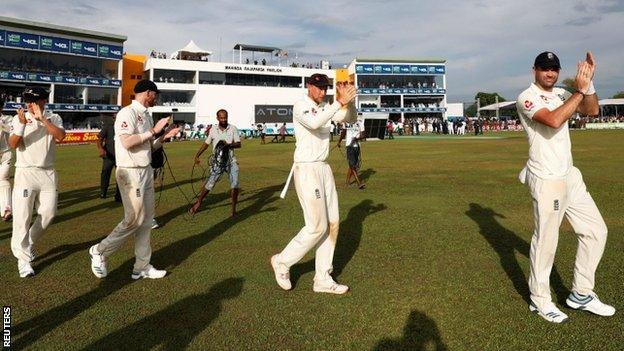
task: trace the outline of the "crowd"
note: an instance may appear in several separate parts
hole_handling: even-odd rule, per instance
[[[61,65],[56,64],[53,62],[40,59],[22,57],[9,59],[0,58],[0,70],[9,71],[46,74],[89,78],[112,79],[117,79],[116,75],[112,71],[100,72],[94,69],[66,62]]]
[[[163,52],[159,52],[154,50],[152,50],[150,54],[150,57],[155,58],[161,59],[165,59],[167,58],[167,54]]]
[[[415,88],[419,89],[426,88],[438,88],[438,87],[435,81],[418,81],[414,82],[410,81],[404,82],[375,81],[374,81],[358,81],[358,86],[361,88],[377,88],[381,89],[396,88]]]

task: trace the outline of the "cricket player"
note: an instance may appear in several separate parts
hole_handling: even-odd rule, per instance
[[[224,172],[228,172],[231,189],[232,217],[237,215],[236,207],[240,190],[239,179],[239,167],[233,149],[242,147],[237,127],[228,123],[228,114],[226,110],[222,109],[217,112],[218,125],[211,128],[204,143],[200,147],[194,159],[195,164],[200,164],[200,157],[207,148],[212,144],[213,154],[213,161],[210,169],[210,173],[206,184],[202,189],[197,200],[188,212],[192,215],[198,211],[202,202],[206,196],[213,188]]]
[[[339,229],[338,199],[332,170],[326,162],[329,154],[330,136],[330,126],[332,118],[336,118],[341,107],[350,103],[356,97],[356,88],[351,85],[337,85],[337,100],[332,105],[324,102],[327,89],[331,84],[325,74],[312,74],[307,85],[308,95],[302,100],[297,102],[293,108],[296,147],[294,155],[293,174],[296,190],[304,215],[305,225],[280,254],[274,255],[270,260],[278,285],[285,290],[290,290],[292,286],[289,277],[289,268],[302,259],[305,254],[317,244],[314,284],[313,291],[337,294],[345,294],[349,288],[345,285],[336,283],[331,276],[334,251]],[[337,122],[344,122],[341,118]]]
[[[11,193],[11,185],[9,179],[9,175],[12,156],[12,152],[9,143],[10,132],[13,116],[6,115],[2,114],[4,105],[4,101],[0,98],[0,218],[5,221],[8,221],[12,216]]]
[[[561,66],[558,58],[553,52],[543,52],[536,57],[533,68],[536,81],[518,96],[517,107],[521,122],[527,133],[529,144],[529,159],[519,178],[529,188],[533,201],[535,226],[530,249],[530,275],[528,281],[530,293],[530,310],[550,322],[559,323],[567,321],[567,315],[558,309],[551,299],[549,280],[558,241],[559,228],[564,216],[568,219],[578,237],[578,248],[574,270],[572,292],[565,302],[570,307],[603,316],[610,316],[615,313],[615,309],[599,300],[594,290],[595,272],[604,250],[607,236],[607,227],[577,168],[573,166],[568,121],[576,113],[595,115],[599,113],[598,101],[592,81],[595,69],[595,62],[592,54],[588,51],[585,61],[579,61],[575,79],[576,92],[570,93],[556,86]]]
[[[167,128],[165,134],[158,138],[153,137],[164,130],[171,118],[163,118],[154,124],[152,118],[148,112],[148,108],[154,106],[160,93],[155,83],[149,80],[141,80],[134,86],[135,100],[118,112],[114,126],[115,140],[116,180],[119,187],[124,209],[124,218],[105,239],[90,248],[89,253],[91,257],[91,270],[97,278],[104,278],[107,274],[107,257],[119,249],[129,237],[134,236],[135,240],[135,253],[136,259],[131,277],[135,279],[147,278],[154,279],[162,278],[166,275],[166,271],[157,269],[150,265],[151,252],[150,235],[155,208],[154,199],[154,173],[150,164],[152,150],[161,148],[164,141],[171,138],[179,132],[179,128],[171,126]]]
[[[16,149],[16,157],[13,198],[13,218],[11,248],[14,255],[18,260],[18,269],[20,277],[29,277],[35,274],[31,264],[35,257],[33,245],[40,237],[55,216],[57,204],[57,180],[56,173],[53,167],[56,151],[55,143],[63,140],[65,136],[61,117],[45,109],[49,94],[47,90],[41,87],[26,88],[22,95],[27,107],[27,113],[20,107],[12,122],[9,144],[11,148]],[[34,207],[39,215],[31,222]]]

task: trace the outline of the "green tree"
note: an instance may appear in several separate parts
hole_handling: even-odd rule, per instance
[[[574,78],[570,77],[568,77],[561,81],[561,84],[563,88],[572,93],[576,91],[575,82]]]
[[[624,91],[620,91],[616,93],[612,98],[624,98]]]
[[[478,92],[475,96],[475,100],[479,99],[481,107],[496,103],[496,97],[498,97],[498,103],[502,102],[507,101],[505,98],[496,92],[492,93],[482,92]],[[471,117],[475,117],[477,110],[476,102],[466,108],[465,115]],[[513,110],[505,110],[503,113],[501,110],[501,115],[507,115],[513,118],[517,118],[517,111]],[[488,118],[487,114],[483,117]]]

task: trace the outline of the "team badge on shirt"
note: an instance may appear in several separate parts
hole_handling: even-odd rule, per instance
[[[534,105],[531,101],[527,100],[524,101],[524,106],[527,110],[531,110],[533,109]]]

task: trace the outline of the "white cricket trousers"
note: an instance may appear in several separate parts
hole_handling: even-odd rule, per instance
[[[12,156],[11,149],[2,153],[0,157],[0,216],[4,215],[6,211],[12,211],[11,186],[9,179],[10,165]]]
[[[588,192],[580,171],[574,166],[568,175],[562,179],[542,179],[527,171],[526,180],[533,198],[534,222],[535,227],[530,249],[530,275],[528,281],[532,301],[540,310],[552,303],[549,284],[549,279],[558,242],[559,228],[564,216],[568,219],[577,235],[578,242],[572,290],[584,296],[593,292],[595,280],[595,272],[602,256],[607,238],[607,227],[594,201]]]
[[[32,261],[31,252],[31,245],[37,241],[48,226],[56,214],[57,202],[57,179],[55,169],[47,169],[32,167],[28,168],[15,168],[13,199],[13,215],[11,248],[14,255],[18,260],[28,262]],[[36,208],[37,216],[31,225],[32,216],[34,207]]]
[[[147,269],[151,258],[150,233],[155,210],[154,197],[154,170],[149,166],[144,168],[134,168],[116,167],[116,179],[119,189],[124,209],[124,218],[98,246],[97,251],[106,257],[117,251],[120,247],[130,236],[135,235],[135,253],[136,259],[133,271],[138,272]]]
[[[323,281],[331,279],[333,256],[339,229],[339,222],[338,199],[333,174],[330,166],[324,162],[316,162],[314,163],[295,163],[293,175],[297,194],[303,210],[305,225],[279,255],[278,262],[290,267],[302,259],[308,251],[318,244],[315,260],[315,281]]]

